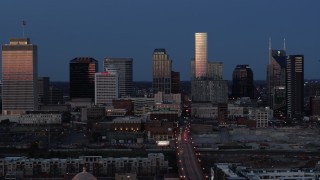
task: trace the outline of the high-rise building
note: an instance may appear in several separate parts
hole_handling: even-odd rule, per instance
[[[304,56],[302,55],[291,55],[287,57],[286,70],[286,91],[287,113],[287,118],[289,121],[293,121],[297,120],[298,121],[302,120],[303,116],[304,104]]]
[[[254,98],[254,91],[253,76],[253,72],[250,67],[249,65],[237,65],[233,72],[233,80],[232,91],[232,95],[234,98],[249,97],[252,99]]]
[[[320,116],[320,96],[314,96],[310,97],[310,104],[311,116]]]
[[[190,68],[191,74],[190,73],[191,78],[191,82],[196,79],[195,72],[195,58],[191,58],[190,64]]]
[[[206,79],[213,80],[222,80],[222,71],[223,63],[221,62],[210,61],[208,62],[207,63],[207,75]],[[195,60],[193,57],[191,60],[191,80],[194,80],[196,76],[195,75]]]
[[[195,77],[198,79],[207,77],[207,33],[195,33]]]
[[[271,109],[276,110],[285,107],[286,103],[285,99],[283,97],[285,90],[286,68],[286,60],[287,58],[285,48],[284,46],[284,50],[272,50],[271,47],[271,41],[270,39],[269,50],[269,61],[267,69],[267,82],[268,86],[267,97],[268,105],[269,105]]]
[[[228,97],[228,90],[227,81],[222,80],[222,63],[218,62],[207,62],[207,33],[195,33],[195,59],[191,59],[191,98],[193,102],[210,102],[213,104],[223,103],[227,103]]]
[[[192,93],[191,98],[193,102],[209,102],[216,105],[220,103],[227,103],[228,97],[228,85],[226,80],[196,80],[191,82],[191,91]]]
[[[171,78],[172,62],[169,58],[168,54],[167,54],[165,49],[155,49],[153,53],[153,81],[152,85],[153,89],[153,93],[155,94],[158,92],[163,92],[167,94],[171,93]]]
[[[107,68],[112,64],[118,69],[119,69],[119,91],[120,97],[128,97],[132,95],[133,93],[133,59],[131,58],[105,58],[104,62],[103,63],[103,68],[104,66],[103,72]]]
[[[39,103],[42,104],[48,104],[49,102],[49,94],[50,82],[50,78],[48,77],[38,77],[38,89]]]
[[[56,88],[52,86],[50,86],[49,91],[49,104],[63,104],[64,102],[63,93],[63,89]]]
[[[106,105],[112,105],[112,100],[115,99],[119,98],[119,69],[117,69],[114,65],[110,65],[105,71],[105,72],[96,73],[95,76],[95,104]]]
[[[222,69],[223,63],[221,62],[216,62],[210,61],[208,62],[207,73],[207,78],[211,80],[222,80]]]
[[[180,72],[171,71],[171,93],[175,94],[180,93]]]
[[[75,98],[89,98],[94,99],[94,80],[95,74],[98,70],[98,61],[90,57],[76,57],[70,61],[70,96],[71,100]]]
[[[3,82],[2,91],[3,100],[2,103],[2,114],[7,115],[21,114],[31,110],[38,110],[38,87],[37,82],[38,82],[37,59],[37,46],[30,43],[29,38],[14,38],[10,40],[10,44],[2,45],[2,84]]]

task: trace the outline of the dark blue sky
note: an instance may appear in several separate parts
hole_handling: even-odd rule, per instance
[[[39,76],[49,76],[52,81],[69,81],[68,61],[77,56],[91,56],[99,61],[101,71],[103,57],[134,57],[134,81],[141,81],[146,80],[151,81],[152,77],[151,72],[152,53],[154,48],[165,48],[173,61],[173,69],[181,72],[181,80],[190,80],[190,58],[194,56],[194,32],[208,32],[208,60],[223,61],[224,79],[231,79],[233,69],[238,64],[249,64],[253,70],[255,79],[266,79],[266,66],[268,59],[268,38],[272,37],[272,45],[274,49],[282,48],[284,36],[287,43],[287,54],[305,54],[305,78],[320,78],[320,19],[319,0],[183,0],[163,0],[159,1],[149,0],[59,0],[51,1],[29,0],[1,0],[0,5],[0,44],[8,43],[11,37],[22,37],[21,20],[27,20],[26,31],[27,36],[31,38],[31,42],[38,45],[38,61]]]

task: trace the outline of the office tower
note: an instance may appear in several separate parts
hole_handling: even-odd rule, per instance
[[[70,92],[70,96],[71,100],[75,98],[91,98],[93,101],[94,95],[94,78],[95,74],[98,70],[98,61],[90,57],[76,57],[70,61]]]
[[[320,96],[312,96],[314,97],[310,97],[310,104],[311,116],[320,116]]]
[[[64,103],[63,94],[63,90],[58,88],[56,88],[52,86],[49,89],[49,104],[62,104]]]
[[[191,74],[190,73],[191,81],[191,82],[196,79],[195,72],[195,58],[191,58],[190,64],[190,68]]]
[[[38,93],[39,103],[42,104],[48,104],[49,102],[49,95],[50,81],[49,77],[38,77]]]
[[[21,114],[31,110],[38,110],[38,100],[37,83],[38,79],[37,62],[37,46],[30,44],[29,38],[14,38],[10,40],[10,44],[2,45],[2,79],[3,85],[2,94],[3,98],[2,105],[2,115],[8,115]]]
[[[254,90],[253,77],[253,73],[249,65],[237,65],[233,72],[233,78],[232,93],[232,97],[237,98],[246,97],[250,97],[252,100],[254,97]]]
[[[171,93],[175,94],[180,93],[180,72],[171,71]]]
[[[117,69],[114,65],[110,65],[105,71],[105,72],[96,73],[95,76],[95,104],[105,105],[110,106],[112,105],[112,100],[118,98],[119,98],[119,81],[120,83],[119,76],[119,69]]]
[[[214,62],[210,61],[212,62],[208,62],[207,71],[207,78],[211,80],[222,80],[222,69],[223,63],[221,62]]]
[[[320,96],[320,83],[316,82],[317,83],[310,83],[306,86],[309,86],[309,92],[308,92],[310,97],[315,96]]]
[[[131,58],[105,58],[104,62],[103,63],[103,71],[107,68],[112,64],[118,69],[119,69],[119,89],[120,97],[128,97],[132,95],[133,93],[133,59]]]
[[[222,62],[218,62],[210,61],[208,62],[207,63],[207,79],[212,80],[222,80],[222,70],[223,64]],[[195,78],[195,60],[193,57],[191,60],[191,80],[194,80]]]
[[[168,54],[167,54],[165,49],[155,49],[153,53],[153,83],[152,85],[153,89],[153,93],[155,94],[158,92],[163,92],[167,94],[170,94],[171,92],[171,78],[172,62],[169,58]]]
[[[220,103],[227,103],[228,97],[228,85],[226,80],[196,80],[191,82],[191,89],[192,95],[191,93],[191,98],[193,102],[211,102],[211,103],[216,105]]]
[[[291,55],[287,57],[286,74],[287,74],[286,79],[286,91],[287,113],[287,119],[290,121],[298,121],[302,120],[303,116],[304,104],[304,56],[302,55]]]
[[[271,41],[270,39],[269,46],[269,61],[267,69],[267,79],[268,89],[267,93],[268,99],[268,105],[269,105],[271,109],[275,110],[280,109],[285,107],[286,103],[285,98],[282,96],[285,94],[285,90],[286,68],[286,57],[287,59],[285,48],[285,44],[284,46],[284,50],[272,50],[271,47]]]
[[[193,102],[210,102],[217,105],[219,103],[227,103],[228,97],[228,90],[227,81],[222,80],[222,63],[216,62],[207,62],[207,33],[195,33],[195,59],[191,61],[191,98]]]
[[[197,79],[206,78],[207,76],[207,33],[195,33],[195,76]]]

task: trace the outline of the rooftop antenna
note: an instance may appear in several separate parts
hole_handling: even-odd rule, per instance
[[[25,35],[25,31],[26,21],[24,19],[22,22],[22,29],[23,33],[22,31],[23,35],[22,33],[24,39]]]
[[[286,50],[286,39],[284,37],[284,48],[283,46],[285,52]]]
[[[269,65],[271,62],[271,56],[272,50],[270,49],[272,49],[271,45],[272,47],[271,37],[269,37]]]
[[[271,50],[271,45],[272,41],[271,43],[271,37],[269,37],[269,50]]]

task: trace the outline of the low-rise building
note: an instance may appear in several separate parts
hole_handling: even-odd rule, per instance
[[[4,177],[8,174],[22,173],[23,178],[39,178],[43,179],[56,177],[54,178],[62,177],[66,174],[75,174],[82,171],[83,168],[97,177],[103,176],[104,177],[115,177],[115,173],[134,173],[138,176],[158,176],[162,175],[167,172],[168,166],[168,161],[166,161],[164,155],[161,153],[149,153],[147,157],[142,157],[130,158],[126,157],[114,158],[110,157],[104,158],[101,156],[81,156],[78,158],[71,159],[73,158],[61,159],[57,158],[45,159],[36,159],[24,157],[12,157],[0,158],[0,166],[1,168],[0,177]]]
[[[126,113],[125,115],[130,116],[134,115],[134,104],[132,100],[128,99],[113,99],[112,101],[112,105],[114,109],[123,109],[127,112]]]
[[[157,109],[153,110],[149,112],[148,113],[148,114],[150,118],[150,120],[165,120],[173,122],[175,122],[179,120],[177,119],[181,116],[180,115],[178,110],[162,109]]]
[[[145,132],[147,133],[147,137],[149,141],[152,140],[156,142],[159,141],[169,141],[174,140],[174,136],[175,124],[174,122],[170,122],[158,120],[154,120],[152,121],[148,121],[145,125]]]
[[[265,128],[269,126],[269,124],[268,126],[270,120],[272,120],[273,116],[273,110],[272,110],[268,107],[264,108],[258,108],[252,109],[253,118],[252,119],[256,121],[256,128]]]
[[[62,124],[63,120],[63,116],[64,117],[62,112],[54,111],[27,111],[26,114],[22,114],[18,119],[18,123],[22,125],[34,125],[32,126],[41,125],[58,124]]]
[[[154,109],[154,98],[150,98],[144,97],[146,98],[125,98],[132,101],[134,105],[134,115],[139,116],[143,115]]]
[[[283,169],[254,169],[242,166],[238,164],[226,163],[218,163],[213,167],[211,169],[211,180],[227,180],[231,179],[244,180],[255,180],[259,179],[268,180],[275,180],[282,179],[280,180],[299,179],[310,180],[319,179],[320,177],[320,170],[318,169],[312,168],[290,169],[289,168]]]
[[[81,109],[81,121],[84,122],[90,122],[90,123],[94,122],[98,122],[102,120],[105,116],[105,107],[93,106],[94,107],[82,108]]]
[[[142,122],[142,118],[138,117],[120,117],[118,118],[117,118],[112,121],[113,125],[112,129],[113,129],[114,132],[141,132]]]

